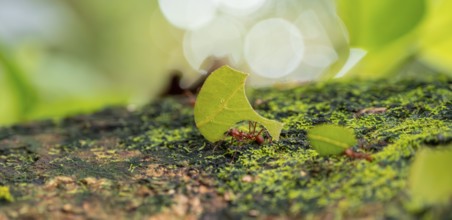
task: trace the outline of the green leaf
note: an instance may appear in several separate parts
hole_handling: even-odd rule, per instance
[[[10,84],[11,96],[17,100],[14,103],[17,105],[15,109],[17,109],[16,117],[13,121],[16,119],[24,119],[27,114],[34,108],[37,101],[37,94],[36,90],[28,80],[20,66],[17,62],[13,57],[10,51],[0,42],[0,73],[3,69],[5,75],[6,81]],[[4,120],[1,116],[0,120]]]
[[[351,46],[365,49],[369,53],[345,76],[355,76],[369,78],[380,78],[385,76],[389,77],[397,68],[401,64],[412,56],[416,51],[416,47],[420,28],[427,10],[427,6],[424,0],[369,0],[365,1],[359,0],[336,0],[340,17],[342,18],[349,32]]]
[[[230,128],[239,122],[247,120],[257,122],[265,127],[274,140],[278,140],[283,124],[276,121],[267,119],[261,116],[253,110],[245,94],[245,82],[248,74],[237,71],[227,66],[223,66],[212,73],[206,80],[198,95],[194,111],[195,122],[202,135],[210,142],[218,141],[224,138],[224,133]]]
[[[307,136],[310,143],[313,148],[318,152],[320,156],[335,155],[341,154],[347,149],[357,144],[353,130],[347,128],[334,125],[319,125],[309,130]]]
[[[14,201],[14,199],[11,194],[8,186],[0,186],[0,201],[5,200],[3,201],[12,202]]]
[[[408,181],[409,189],[414,201],[419,202],[422,204],[430,205],[448,202],[452,197],[452,177],[450,169],[452,166],[452,145],[447,147],[438,147],[438,149],[428,149],[426,148],[421,150],[416,154],[414,162],[411,167]]]
[[[425,0],[369,0],[365,1],[359,0],[336,0],[340,16],[349,30],[351,45],[357,47],[361,47],[369,51],[378,50],[406,34],[415,29],[422,20],[426,10],[426,5]]]
[[[428,12],[423,25],[419,43],[421,59],[426,62],[442,71],[452,74],[452,55],[450,52],[452,49],[452,29],[450,28],[452,25],[452,15],[450,12],[450,8],[452,8],[452,1],[448,0],[428,0]]]

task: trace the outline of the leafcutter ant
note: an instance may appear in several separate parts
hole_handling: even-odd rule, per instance
[[[240,142],[247,141],[253,141],[260,145],[262,145],[265,141],[265,139],[263,133],[267,131],[263,128],[258,131],[256,130],[257,126],[257,122],[248,121],[248,132],[239,130],[240,129],[233,128],[228,130],[227,135],[231,136],[231,143],[234,139]],[[271,143],[271,138],[268,134],[266,135],[270,138],[269,140]]]
[[[373,159],[372,158],[370,154],[363,153],[359,153],[352,150],[354,149],[351,148],[347,148],[349,149],[345,150],[345,155],[349,157],[349,158],[356,159],[364,159],[368,161],[368,162],[372,162]]]
[[[272,142],[271,136],[267,133],[269,132],[264,129],[266,128],[261,128],[258,132],[257,130],[257,126],[258,128],[257,122],[248,121],[248,131],[238,130],[240,129],[235,128],[229,129],[225,134],[231,137],[231,144],[232,146],[234,140],[235,140],[240,143],[247,142],[254,142],[258,144],[258,145],[262,145],[265,141],[264,135],[268,137],[269,138],[269,142]],[[235,158],[235,154],[237,153],[236,149],[232,157],[233,158]]]
[[[258,145],[262,145],[265,141],[264,135],[268,137],[269,138],[269,142],[272,142],[271,136],[269,135],[267,131],[263,128],[258,131],[255,129],[258,127],[257,122],[248,121],[248,131],[239,130],[238,128],[232,128],[225,132],[225,135],[231,137],[230,142],[231,147],[233,145],[233,141],[235,140],[240,143],[247,142],[254,142],[258,144]],[[231,158],[235,158],[236,150],[234,150],[233,157]],[[216,145],[213,150],[214,152],[218,145]]]

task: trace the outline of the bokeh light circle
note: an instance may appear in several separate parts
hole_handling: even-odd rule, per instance
[[[230,65],[237,65],[242,59],[243,55],[242,51],[243,45],[243,29],[241,25],[232,18],[224,17],[218,17],[208,24],[198,29],[191,31],[187,31],[184,36],[183,44],[185,57],[194,70],[201,70],[205,61],[209,58],[227,59]]]
[[[199,28],[208,23],[215,17],[217,10],[217,5],[216,1],[210,0],[159,0],[159,5],[162,12],[168,21],[175,26],[182,29],[189,30],[193,30]]]
[[[225,11],[229,14],[240,15],[245,15],[250,14],[254,12],[264,5],[266,2],[266,0],[218,0],[219,8],[220,8]]]
[[[277,78],[285,76],[289,74],[297,68],[303,57],[305,47],[302,35],[299,29],[291,23],[281,18],[272,18],[270,19],[264,20],[256,24],[250,29],[245,38],[244,51],[245,59],[254,73],[267,78]]]
[[[338,59],[338,55],[332,46],[322,45],[308,45],[305,49],[305,53],[308,56],[304,56],[303,61],[308,64],[315,67],[322,68],[326,68],[336,61]]]

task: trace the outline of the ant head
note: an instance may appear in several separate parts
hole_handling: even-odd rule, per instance
[[[232,136],[236,136],[240,135],[240,133],[237,129],[233,128],[234,129],[230,129],[228,132],[229,135]]]
[[[355,157],[354,156],[354,151],[350,148],[349,148],[345,150],[344,154],[351,158]]]

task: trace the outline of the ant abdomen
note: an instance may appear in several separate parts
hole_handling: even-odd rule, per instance
[[[256,136],[255,139],[256,143],[259,143],[257,144],[262,145],[265,141],[264,137],[260,135]]]

